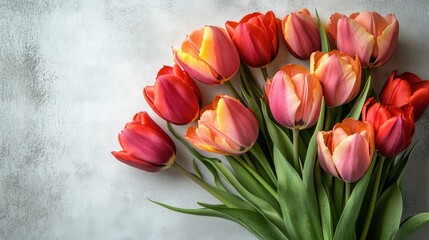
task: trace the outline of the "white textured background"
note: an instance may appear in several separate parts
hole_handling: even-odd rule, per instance
[[[429,78],[428,58],[429,54],[429,7],[426,0],[408,2],[400,0],[382,1],[259,1],[194,0],[178,1],[167,0],[135,1],[108,0],[102,1],[50,1],[0,0],[0,79],[1,83],[0,114],[0,239],[146,239],[150,240],[187,239],[253,239],[252,235],[234,223],[214,218],[190,216],[169,211],[149,202],[149,198],[182,207],[196,207],[195,201],[216,203],[216,201],[190,181],[173,170],[155,174],[146,173],[120,163],[111,156],[110,151],[120,149],[115,137],[136,111],[147,110],[161,125],[162,123],[148,107],[141,94],[142,87],[153,83],[156,73],[164,64],[172,65],[171,46],[179,46],[186,34],[205,25],[223,25],[226,20],[238,20],[246,14],[255,11],[265,12],[272,9],[280,19],[290,12],[306,7],[313,11],[316,7],[325,23],[332,12],[341,12],[347,14],[355,11],[376,10],[383,14],[394,12],[400,23],[399,44],[395,55],[389,64],[376,70],[375,79],[379,90],[391,70],[412,71],[425,79]],[[406,170],[404,181],[404,216],[429,209],[429,161],[429,111],[418,123],[416,137],[420,142]],[[179,162],[190,167],[186,153],[179,148]],[[429,226],[415,234],[414,239],[424,239],[429,233]],[[275,62],[279,66],[288,61],[296,61],[291,57],[282,56]],[[215,93],[204,91],[210,98]],[[270,74],[277,70],[271,67]]]

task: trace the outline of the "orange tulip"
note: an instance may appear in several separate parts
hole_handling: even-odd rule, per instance
[[[258,124],[253,112],[240,103],[237,99],[224,95],[218,95],[210,105],[203,108],[200,119],[198,122],[198,126],[189,127],[185,137],[196,147],[207,151],[227,155],[239,155],[246,152],[257,140],[259,129]]]
[[[300,59],[309,59],[311,54],[316,51],[321,50],[321,43],[318,28],[317,22],[315,18],[311,16],[310,12],[304,7],[301,11],[297,12],[293,12],[285,17],[282,23],[282,32],[288,48],[292,55]]]
[[[425,81],[421,80],[418,76],[410,72],[406,72],[398,76],[396,76],[397,71],[393,71],[385,84],[380,96],[381,103],[386,105],[390,104],[401,107],[409,103],[414,109],[414,120],[417,121],[424,113],[429,103],[429,81]]]
[[[273,117],[279,124],[292,129],[304,129],[313,126],[317,121],[321,107],[322,97],[322,88],[318,79],[309,73],[309,72],[305,67],[293,64],[291,64],[284,67],[276,73],[274,77],[266,82],[265,91]]]
[[[174,144],[170,137],[152,120],[146,112],[140,112],[135,115],[132,121],[126,124],[125,127],[118,136],[119,142],[123,149],[122,151],[113,151],[112,154],[121,162],[148,172],[157,172],[165,169],[169,167],[173,164],[176,157],[176,149]]]
[[[338,13],[333,14],[330,19],[329,28],[339,50],[347,53],[352,56],[358,55],[359,58],[363,67],[374,67],[384,65],[393,55],[397,43],[399,30],[399,23],[393,14],[389,14],[384,17],[376,12],[362,12],[351,14],[349,18],[342,14]]]
[[[347,182],[356,182],[361,178],[370,166],[374,152],[374,133],[371,125],[351,118],[346,118],[340,123],[336,124],[332,130],[327,132],[321,131],[317,134],[318,151],[318,155],[320,162],[322,168],[333,176],[341,179]]]
[[[186,72],[182,71],[176,63],[174,67],[164,66],[158,73],[155,84],[154,86],[145,86],[143,93],[146,100],[150,106],[160,117],[169,122],[180,125],[188,124],[198,118],[200,109],[202,102],[202,95],[199,89],[195,83]]]
[[[210,85],[221,84],[230,79],[238,71],[240,64],[240,58],[234,44],[224,29],[213,26],[207,26],[201,29],[193,31],[182,43],[181,50],[173,48],[174,57],[176,62],[194,79]]]
[[[316,52],[311,55],[310,62],[310,71],[320,80],[323,90],[323,94],[327,107],[336,107],[348,102],[355,98],[359,91],[361,82],[361,66],[357,57],[354,59],[348,55],[339,51],[335,50],[328,53]]]
[[[362,120],[368,122],[373,126],[375,134],[375,145],[381,155],[388,157],[393,157],[397,155],[407,148],[411,144],[415,131],[415,126],[413,118],[413,108],[409,105],[405,105],[400,108],[393,105],[383,105],[377,102],[373,98],[369,98],[366,102],[362,110]]]

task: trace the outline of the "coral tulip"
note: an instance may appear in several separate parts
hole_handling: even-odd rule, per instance
[[[239,155],[247,151],[255,142],[258,136],[259,129],[257,120],[253,114],[253,112],[240,103],[237,99],[224,95],[218,95],[211,104],[203,108],[200,119],[198,122],[198,126],[189,127],[185,137],[196,147],[207,151],[227,155]]]
[[[321,106],[323,92],[319,80],[309,73],[309,72],[305,67],[293,64],[291,64],[284,67],[274,75],[273,79],[266,81],[265,90],[271,111],[275,120],[280,124],[289,128],[304,129],[313,126],[317,121]]]
[[[262,67],[270,63],[277,55],[279,47],[279,43],[277,29],[277,20],[273,12],[269,11],[265,15],[257,12],[247,15],[240,20],[240,22],[226,21],[225,27],[234,43],[237,48],[239,54],[244,63],[252,67]]]
[[[347,103],[357,96],[360,88],[361,80],[361,66],[357,57],[354,59],[348,55],[339,51],[335,50],[328,53],[316,52],[311,55],[310,62],[310,70],[320,81],[323,89],[323,93],[327,107],[335,107]]]
[[[373,126],[375,134],[375,145],[378,150],[380,155],[388,157],[393,157],[397,155],[407,148],[411,144],[413,136],[415,132],[415,126],[413,118],[413,108],[409,105],[405,105],[400,108],[393,105],[383,105],[377,102],[373,98],[369,98],[366,102],[362,110],[362,120],[368,122]]]
[[[213,26],[206,26],[203,28],[192,32],[182,43],[181,50],[173,48],[174,57],[176,62],[194,79],[210,85],[214,85],[223,83],[231,78],[238,71],[240,64],[240,58],[234,44],[224,29]]]
[[[298,58],[307,60],[313,52],[321,50],[321,42],[316,19],[312,17],[310,13],[307,9],[303,8],[300,12],[293,12],[285,17],[282,22],[282,32],[288,48],[292,55]]]
[[[180,125],[188,124],[198,118],[202,102],[202,95],[199,89],[195,83],[186,72],[182,71],[176,63],[174,67],[164,66],[158,73],[155,84],[154,86],[145,86],[143,93],[146,100],[151,107],[160,117],[169,122]]]
[[[329,25],[329,29],[334,39],[339,50],[347,53],[352,56],[358,55],[359,58],[363,67],[374,67],[384,65],[392,56],[397,44],[399,29],[399,23],[393,14],[389,14],[384,17],[376,12],[363,12],[351,14],[349,18],[342,14],[338,13],[331,15]]]
[[[370,166],[374,152],[374,132],[371,125],[351,118],[345,118],[342,122],[335,125],[333,130],[326,132],[322,131],[318,133],[317,137],[318,149],[318,154],[321,166],[328,173],[347,182],[356,182],[361,178]]]
[[[176,157],[176,149],[174,144],[170,137],[154,122],[146,112],[140,112],[135,115],[132,121],[126,124],[125,127],[118,136],[119,142],[123,149],[122,151],[113,151],[112,153],[119,161],[142,170],[150,172],[157,172],[165,169],[169,167],[173,164]]]
[[[396,76],[397,71],[393,71],[385,84],[380,96],[380,100],[382,104],[390,104],[401,107],[409,103],[414,109],[414,120],[417,121],[424,113],[429,103],[429,81],[423,81],[416,75],[410,72],[406,72],[398,76]]]

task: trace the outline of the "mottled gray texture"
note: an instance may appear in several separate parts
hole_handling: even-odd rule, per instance
[[[115,136],[136,111],[147,110],[154,116],[143,99],[141,93],[142,87],[152,83],[161,65],[172,65],[170,46],[178,46],[187,33],[204,25],[222,25],[227,20],[238,20],[248,12],[273,10],[280,17],[303,7],[317,9],[325,22],[332,12],[350,13],[354,11],[375,10],[384,13],[394,12],[402,25],[397,53],[389,64],[376,70],[374,75],[379,89],[391,70],[411,71],[427,79],[429,75],[427,59],[429,55],[429,14],[427,0],[415,1],[411,4],[401,0],[387,1],[306,1],[200,1],[196,0],[178,1],[121,1],[117,0],[95,1],[2,1],[0,5],[0,71],[1,89],[0,108],[1,154],[0,169],[0,239],[226,239],[251,239],[251,235],[236,224],[212,218],[190,216],[172,212],[150,203],[148,198],[183,207],[196,207],[195,201],[217,203],[210,196],[173,170],[155,174],[145,173],[117,162],[109,152],[120,148]],[[404,178],[405,217],[416,211],[429,211],[429,162],[429,111],[417,124],[416,138],[420,141],[408,166]],[[281,56],[269,70],[270,74],[286,61],[296,61],[291,57]],[[184,150],[179,149],[179,161],[189,168],[189,157]],[[417,233],[413,239],[422,239],[429,234],[429,226]],[[221,87],[205,93],[209,100]]]

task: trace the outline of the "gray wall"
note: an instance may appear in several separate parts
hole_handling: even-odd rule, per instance
[[[305,7],[313,11],[316,7],[325,23],[332,12],[340,12],[348,14],[355,11],[375,10],[385,14],[392,12],[396,14],[401,28],[397,51],[391,62],[375,71],[376,88],[380,89],[391,70],[411,71],[428,80],[429,32],[428,4],[424,0],[407,3],[401,0],[385,1],[298,1],[201,1],[197,0],[175,1],[122,1],[116,0],[94,1],[48,1],[0,0],[0,53],[1,107],[0,128],[1,137],[0,152],[0,239],[251,239],[251,235],[237,225],[220,219],[190,216],[172,212],[150,203],[149,198],[182,207],[196,207],[195,201],[217,203],[210,196],[172,169],[155,175],[146,173],[121,164],[111,156],[110,151],[120,149],[115,137],[136,111],[147,110],[159,123],[163,124],[148,107],[141,94],[142,87],[152,83],[160,66],[173,64],[170,46],[179,46],[187,33],[204,25],[223,25],[226,20],[238,20],[247,13],[272,9],[280,19],[290,12]],[[404,215],[429,210],[428,163],[429,149],[429,111],[417,124],[416,138],[420,141],[406,171],[404,179]],[[296,61],[292,57],[283,55],[269,69],[270,75],[286,62]],[[190,158],[184,150],[179,149],[179,162],[188,167]],[[219,87],[205,92],[207,100],[223,89]],[[415,239],[423,239],[429,231],[428,227],[416,234]]]

